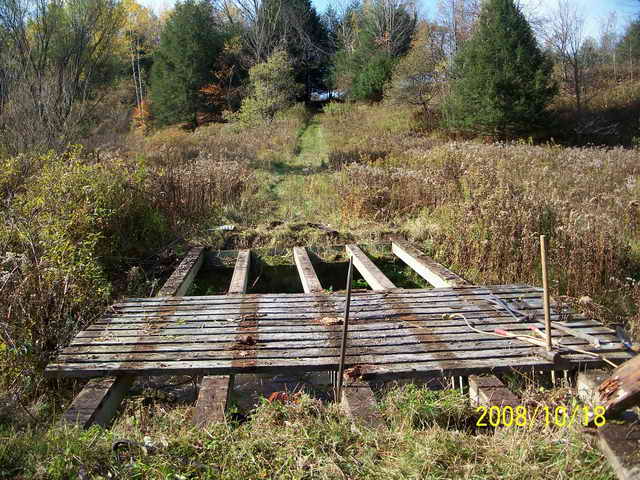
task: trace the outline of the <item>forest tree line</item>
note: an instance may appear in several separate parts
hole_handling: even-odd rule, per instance
[[[344,100],[405,103],[435,114],[438,124],[456,130],[503,134],[522,133],[531,128],[558,90],[572,96],[575,110],[579,114],[603,82],[618,82],[640,76],[640,19],[629,23],[621,34],[615,13],[603,23],[597,39],[585,34],[585,18],[572,0],[558,0],[555,11],[546,17],[523,11],[514,0],[441,0],[429,19],[420,18],[415,2],[408,0],[373,0],[336,2],[324,12],[317,12],[310,0],[183,0],[159,16],[132,0],[5,0],[0,6],[0,127],[3,149],[9,153],[63,147],[87,135],[102,119],[101,105],[115,100],[109,95],[118,85],[123,93],[115,101],[133,110],[137,124],[160,126],[179,123],[193,127],[208,121],[264,122],[296,102],[309,101],[318,92],[332,93]]]

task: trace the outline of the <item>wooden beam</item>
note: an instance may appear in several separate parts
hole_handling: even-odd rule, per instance
[[[228,294],[243,294],[247,291],[250,268],[250,250],[246,249],[247,250],[239,250],[237,258]]]
[[[135,376],[122,376],[114,378],[94,379],[89,380],[83,389],[75,398],[60,420],[60,424],[77,425],[83,428],[88,428],[94,424],[98,424],[104,428],[108,427],[116,413],[124,397],[133,383]]]
[[[343,385],[341,403],[347,415],[354,421],[370,428],[386,428],[386,425],[377,405],[374,394],[369,384],[363,381],[348,381],[345,377],[345,382]]]
[[[380,291],[397,288],[369,258],[356,244],[346,245],[346,249],[349,256],[353,258],[353,263],[356,268],[373,290]]]
[[[204,247],[194,247],[188,253],[159,291],[158,290],[157,297],[180,296],[185,295],[192,284],[203,263],[204,255]]]
[[[234,377],[231,375],[210,375],[202,378],[193,416],[193,421],[196,426],[200,428],[204,428],[211,424],[223,422],[225,418],[224,414],[230,393],[233,389],[233,381]],[[250,250],[239,250],[228,294],[245,294],[247,290],[250,267]]]
[[[447,287],[455,287],[469,284],[465,280],[456,274],[415,248],[403,239],[395,236],[392,240],[392,252],[406,263],[422,277],[434,287],[438,288]]]
[[[311,262],[308,254],[306,248],[302,247],[294,247],[293,251],[294,255],[294,259],[301,281],[305,293],[314,293],[323,291],[323,289]]]
[[[640,404],[640,354],[618,366],[611,374],[610,377],[603,381],[598,388],[599,396],[599,401],[605,408],[607,416],[612,415],[634,406]]]
[[[611,465],[617,477],[621,480],[636,480],[640,479],[640,429],[640,425],[637,415],[630,410],[622,414],[623,422],[618,420],[614,422],[607,420],[605,424],[597,429],[598,445]],[[579,373],[577,383],[579,396],[586,403],[595,406],[599,404],[600,396],[598,389],[603,379],[610,377],[607,371],[596,370]]]
[[[225,419],[225,411],[229,396],[233,388],[233,377],[227,376],[206,376],[201,381],[197,400],[194,413],[193,422],[198,428],[205,428],[214,423],[222,423]]]
[[[93,423],[106,427],[110,424],[120,405],[133,383],[135,376],[124,375],[115,377],[89,380],[82,390],[74,399],[61,418],[61,423],[78,425],[84,428],[89,428]],[[159,291],[156,297],[177,296],[182,296],[188,291],[202,265],[204,256],[204,247],[196,247],[191,249]]]
[[[511,392],[496,376],[483,376],[472,375],[468,377],[469,385],[469,394],[472,405],[477,406],[483,405],[489,407],[496,406],[500,407],[505,406],[517,407],[520,403],[518,397]]]

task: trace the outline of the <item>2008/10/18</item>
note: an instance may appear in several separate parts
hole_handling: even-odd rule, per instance
[[[486,427],[490,426],[495,427],[503,426],[508,427],[514,426],[521,427],[533,426],[536,422],[542,420],[546,426],[554,425],[558,427],[572,426],[576,421],[581,421],[585,427],[592,422],[597,427],[605,426],[606,420],[604,416],[605,410],[603,406],[597,406],[593,409],[588,406],[574,408],[570,413],[568,408],[563,406],[552,408],[545,406],[543,407],[539,406],[533,411],[533,415],[529,415],[530,410],[526,407],[521,405],[516,407],[508,406],[501,407],[497,406],[488,407],[484,406],[479,406],[476,411],[482,413],[475,426]],[[538,415],[544,415],[541,420]]]

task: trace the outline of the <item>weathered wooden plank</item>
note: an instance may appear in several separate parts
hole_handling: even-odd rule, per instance
[[[227,294],[243,294],[247,291],[250,268],[251,258],[250,250],[240,250],[236,262],[229,289]]]
[[[422,351],[463,350],[471,349],[478,350],[484,349],[493,350],[521,347],[531,347],[527,343],[516,340],[491,338],[481,339],[470,334],[458,337],[453,343],[448,340],[435,339],[430,335],[415,333],[411,335],[398,335],[390,338],[370,336],[354,338],[350,344],[351,348],[364,348],[383,351],[408,351],[412,345],[421,345],[425,347]],[[112,344],[104,345],[94,344],[78,347],[68,347],[60,354],[60,358],[84,355],[88,356],[108,354],[117,354],[151,352],[157,353],[164,352],[173,352],[187,355],[193,352],[222,352],[234,346],[234,341],[230,339],[226,341],[204,342],[180,342],[152,343],[141,346],[137,344]],[[262,352],[275,351],[282,351],[284,356],[295,356],[301,354],[306,348],[326,349],[328,355],[337,352],[336,340],[339,335],[327,335],[325,339],[321,338],[309,340],[274,341],[266,341],[261,338],[257,342]],[[580,346],[587,350],[589,346],[576,339],[567,336],[563,343],[568,346]],[[601,354],[612,351],[624,351],[624,345],[611,343],[606,349],[598,350]]]
[[[167,296],[182,296],[188,291],[201,267],[203,262],[204,254],[204,247],[194,247],[188,253],[159,291],[156,296],[166,297]]]
[[[428,340],[422,341],[420,336],[416,335],[416,340],[411,339],[407,342],[397,345],[382,344],[354,345],[349,346],[346,356],[357,363],[362,355],[376,355],[381,358],[396,355],[402,357],[409,354],[428,356],[443,353],[457,354],[462,358],[476,352],[483,352],[488,357],[502,356],[506,353],[515,353],[528,354],[532,348],[529,344],[515,340],[506,342],[495,341],[479,342],[474,341],[462,342],[452,345],[445,341],[441,342],[427,343]],[[119,352],[115,351],[71,353],[61,354],[57,361],[65,363],[86,363],[101,362],[172,361],[185,359],[194,361],[207,360],[222,360],[235,358],[234,348],[238,349],[238,344],[229,342],[206,346],[202,348],[194,347],[179,349],[175,348],[159,350],[156,345],[150,345],[150,351],[143,351],[136,345],[133,350]],[[258,361],[284,359],[295,359],[329,357],[339,357],[339,348],[330,346],[333,342],[326,341],[323,346],[310,343],[303,343],[293,348],[274,348],[270,348],[268,344],[257,342],[253,348],[259,348],[259,351],[252,350],[244,352],[243,360],[255,359]],[[624,352],[624,345],[599,351],[606,355],[613,352]],[[567,340],[566,344],[579,347],[587,351],[586,345]]]
[[[353,381],[345,379],[342,390],[341,404],[347,415],[356,423],[374,429],[386,428],[386,425],[379,409],[373,392],[369,384],[363,381]]]
[[[193,423],[200,428],[205,428],[214,423],[219,423],[224,422],[226,405],[228,400],[229,394],[233,387],[233,377],[225,376],[205,376],[201,381],[196,405],[194,410]]]
[[[633,420],[629,419],[627,422],[622,424],[610,422],[598,429],[598,445],[607,458],[617,476],[621,480],[640,480],[640,421],[637,417]]]
[[[504,285],[467,285],[450,288],[410,289],[397,288],[391,292],[359,291],[353,292],[352,295],[375,296],[387,296],[396,294],[404,296],[413,294],[438,296],[447,294],[447,292],[456,293],[466,292],[470,294],[476,292],[484,295],[501,291],[505,293],[514,292],[542,292],[542,288],[529,285],[521,284],[506,284]],[[177,303],[190,302],[206,302],[216,299],[226,301],[231,301],[235,299],[240,299],[244,301],[251,298],[259,298],[263,302],[267,302],[273,300],[278,300],[282,298],[301,299],[309,298],[310,294],[302,293],[258,293],[254,294],[235,294],[225,295],[171,297],[146,297],[142,298],[136,297],[126,298],[125,303],[139,304],[146,303],[152,304],[156,303],[173,302]]]
[[[429,321],[429,327],[464,327],[468,328],[465,322],[457,317],[453,317],[438,315],[420,315],[417,319],[408,314],[385,318],[370,316],[354,318],[354,330],[365,329],[370,329],[388,330],[398,328],[399,321],[412,325],[417,321]],[[323,315],[313,315],[294,319],[265,317],[261,319],[261,332],[269,333],[300,332],[310,332],[319,330],[318,324],[330,321],[337,317],[328,312]],[[213,329],[222,334],[234,332],[241,320],[230,320],[215,318],[210,318],[177,320],[167,325],[174,329],[184,330],[186,334],[195,330],[206,328]],[[112,332],[122,332],[142,330],[152,332],[158,322],[125,322],[106,323],[102,328],[90,327],[84,331],[80,338],[98,337],[108,335]],[[529,326],[517,321],[507,314],[496,314],[488,315],[483,312],[473,312],[466,315],[468,321],[485,331],[491,331],[504,325],[519,325],[525,328]],[[611,340],[605,337],[616,336],[610,329],[601,326],[592,321],[585,320],[575,323],[572,327],[572,332],[584,332],[584,328],[595,331],[598,339],[602,345]],[[569,335],[561,331],[552,331],[552,335],[557,336]],[[327,325],[329,331],[337,331],[336,325]]]
[[[607,421],[604,426],[597,429],[598,445],[611,465],[619,480],[640,480],[640,422],[634,412],[628,410],[622,417],[626,420],[613,422]],[[594,407],[601,404],[599,385],[610,376],[610,371],[600,370],[592,370],[579,373],[577,383],[578,394],[584,402]]]
[[[495,376],[484,376],[472,375],[468,377],[469,385],[469,394],[472,405],[480,406],[480,405],[489,407],[496,406],[500,407],[505,406],[515,407],[520,403],[518,398]]]
[[[222,341],[226,338],[230,338],[237,333],[238,324],[234,324],[234,328],[225,329],[212,327],[203,323],[200,327],[191,329],[166,327],[159,330],[147,329],[114,330],[106,331],[83,331],[71,342],[70,346],[76,346],[93,342],[97,343],[128,342],[138,343],[183,340],[192,338],[196,341]],[[455,334],[467,334],[479,339],[494,337],[489,335],[486,336],[470,331],[465,324],[428,327],[420,326],[419,320],[407,321],[400,322],[386,322],[371,324],[357,324],[351,332],[354,338],[362,337],[379,338],[385,338],[416,333],[415,329],[422,328],[425,335],[452,336],[450,342],[456,342]],[[285,341],[290,340],[295,333],[297,340],[306,340],[324,338],[328,331],[336,333],[340,331],[335,327],[326,327],[319,325],[305,325],[307,326],[278,327],[274,330],[268,327],[252,328],[245,328],[243,333],[259,333],[264,341]],[[531,333],[527,326],[518,322],[500,322],[486,321],[480,326],[489,332],[498,327],[516,333]],[[588,325],[583,327],[577,326],[576,330],[595,335],[610,335],[604,339],[610,343],[612,334],[603,327],[593,327]],[[553,332],[553,338],[562,338],[571,337],[561,332]],[[370,336],[372,331],[378,331],[377,335]],[[603,347],[607,345],[603,340]]]
[[[92,424],[97,424],[105,428],[109,426],[113,417],[117,411],[122,400],[133,383],[134,376],[119,376],[114,378],[94,378],[89,381],[75,398],[63,415],[60,421],[61,424],[77,425],[83,428],[89,428]]]
[[[425,314],[430,313],[459,313],[480,311],[506,313],[503,309],[483,300],[467,300],[444,302],[408,302],[388,298],[383,300],[394,302],[393,308],[387,304],[377,305],[378,300],[371,299],[369,302],[352,304],[354,313],[362,313],[371,312],[383,315],[387,310],[400,311],[407,310]],[[181,317],[221,316],[227,319],[239,318],[249,305],[258,305],[253,303],[240,306],[221,306],[216,308],[198,309],[186,309],[170,308],[146,312],[134,312],[130,313],[117,311],[106,314],[102,321],[103,323],[116,318],[121,319],[130,319],[159,320],[166,321],[166,318]],[[307,315],[319,312],[325,313],[331,311],[330,307],[324,309],[316,303],[307,306],[287,308],[282,306],[262,305],[262,311],[267,315],[295,318],[298,315]],[[533,305],[521,308],[521,311],[538,315],[541,310]],[[573,321],[561,325],[568,327],[572,326]],[[574,319],[584,319],[584,316],[576,315]],[[336,301],[336,307],[340,308],[343,304]],[[560,316],[556,314],[554,318],[559,320]]]
[[[433,286],[442,288],[462,286],[467,285],[467,282],[456,274],[424,254],[400,237],[396,237],[392,239],[392,252],[411,267],[417,273]]]
[[[430,299],[413,299],[373,298],[362,301],[358,300],[351,304],[356,311],[367,311],[376,310],[370,305],[381,300],[396,301],[397,308],[402,308],[405,304],[408,308],[421,306],[426,308],[443,307],[453,310],[459,307],[480,306],[482,310],[497,311],[505,311],[483,298],[472,298]],[[124,309],[112,308],[110,315],[126,318],[143,317],[161,317],[166,314],[179,315],[195,315],[213,313],[225,313],[229,315],[237,314],[239,310],[250,304],[255,304],[259,302],[248,302],[243,304],[231,304],[211,306],[185,307],[166,305],[159,308],[149,309],[130,308]],[[269,304],[260,303],[266,312],[301,313],[317,310],[317,301],[304,304],[269,303]],[[525,306],[519,308],[524,312],[540,311],[539,298],[530,298]],[[339,307],[343,306],[343,301],[332,297],[332,301]],[[501,298],[507,302],[511,300],[508,298]],[[581,318],[580,314],[575,316],[575,318]]]
[[[395,358],[389,363],[379,363],[374,365],[375,359],[369,364],[361,364],[364,378],[374,378],[382,380],[401,378],[426,377],[436,375],[466,375],[493,372],[505,372],[513,369],[525,371],[591,367],[596,368],[606,364],[600,360],[590,358],[575,354],[565,356],[561,365],[553,364],[536,356],[505,355],[499,358],[469,358],[462,362],[458,359],[445,356],[421,362],[399,362]],[[118,374],[149,375],[213,375],[235,373],[264,373],[291,374],[315,371],[325,371],[335,369],[335,362],[318,359],[311,361],[304,359],[304,361],[291,360],[272,362],[267,361],[248,366],[236,365],[229,361],[179,362],[122,363],[118,368]],[[113,365],[103,364],[53,364],[45,371],[48,376],[88,377],[113,375]],[[613,353],[608,356],[615,360],[628,358],[628,354],[620,353]]]
[[[602,382],[598,388],[599,396],[599,402],[605,409],[605,416],[614,415],[630,407],[640,404],[640,355],[638,355],[619,366],[612,372],[610,377]]]
[[[366,301],[372,298],[400,297],[404,298],[417,297],[478,296],[509,294],[521,294],[534,293],[541,296],[541,288],[524,285],[513,285],[477,286],[469,285],[451,288],[415,289],[397,289],[389,291],[352,291],[352,300],[362,299]],[[245,303],[258,300],[262,303],[287,301],[288,302],[308,302],[313,300],[313,295],[304,293],[280,293],[278,294],[251,294],[221,295],[186,297],[170,297],[158,298],[152,297],[147,299],[129,298],[120,303],[114,304],[114,308],[144,306],[150,306],[161,304],[176,306],[184,305]],[[344,294],[338,293],[332,293],[337,298],[344,298]]]
[[[299,275],[305,293],[323,292],[323,289],[307,252],[304,247],[294,247],[293,251],[294,259]]]
[[[348,255],[353,258],[353,264],[369,285],[373,290],[380,291],[392,289],[395,289],[396,287],[356,244],[346,245],[346,250]]]
[[[244,354],[239,356],[243,364],[262,365],[275,365],[280,364],[284,366],[311,364],[318,362],[319,364],[334,363],[336,355],[327,354],[327,350],[310,348],[293,353],[286,350],[273,352],[262,350],[260,343],[253,346],[239,346],[235,350],[220,352],[200,352],[177,357],[170,354],[149,352],[135,352],[126,359],[116,353],[112,356],[97,354],[91,357],[81,356],[72,356],[60,357],[55,365],[64,369],[75,364],[88,366],[97,365],[105,366],[114,371],[125,368],[153,363],[160,364],[182,364],[187,365],[208,364],[217,367],[237,358],[237,353]],[[446,349],[439,351],[416,351],[380,353],[368,354],[366,349],[354,348],[346,355],[351,364],[381,364],[419,362],[429,362],[439,360],[458,360],[462,363],[470,359],[499,359],[529,356],[536,350],[528,346],[513,346],[502,349],[498,356],[495,349],[478,349],[470,348],[458,350]],[[607,351],[607,358],[627,358],[628,354],[622,351],[613,350]]]

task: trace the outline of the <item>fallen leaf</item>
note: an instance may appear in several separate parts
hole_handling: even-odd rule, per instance
[[[343,322],[343,320],[339,318],[335,317],[324,317],[320,319],[319,318],[319,322],[324,325],[328,326],[335,325],[341,325]]]

